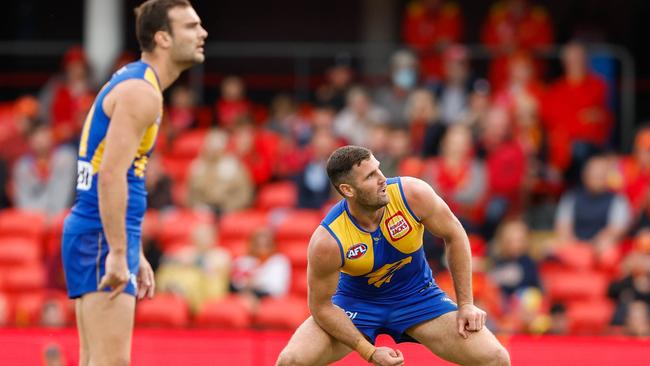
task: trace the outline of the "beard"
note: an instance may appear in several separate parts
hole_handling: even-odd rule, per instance
[[[377,210],[388,205],[389,201],[388,196],[380,196],[375,192],[364,192],[358,189],[358,194],[356,198],[356,202],[361,206],[369,210]]]

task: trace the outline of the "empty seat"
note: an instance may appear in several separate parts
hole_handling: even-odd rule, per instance
[[[162,213],[159,220],[160,224],[158,236],[162,247],[165,248],[169,243],[189,242],[191,237],[192,232],[196,226],[201,224],[216,225],[214,216],[211,212],[187,209],[178,209],[176,210]]]
[[[34,263],[27,265],[4,269],[2,272],[3,281],[2,285],[5,291],[11,293],[24,293],[43,289],[45,286],[47,278],[46,271],[44,267],[38,263]]]
[[[294,330],[309,316],[309,311],[307,301],[301,297],[285,297],[283,298],[266,298],[261,301],[258,311],[254,319],[254,324],[259,327],[279,329]]]
[[[281,242],[278,246],[278,251],[286,255],[291,263],[292,267],[297,268],[306,268],[307,264],[307,257],[308,241],[304,240],[295,240],[291,241],[287,241]]]
[[[185,300],[181,297],[173,294],[165,293],[159,293],[152,299],[139,302],[136,308],[136,313],[135,320],[138,325],[156,327],[183,327],[189,324],[189,307]]]
[[[40,261],[41,255],[41,248],[40,241],[34,239],[30,237],[19,237],[8,237],[0,238],[0,266],[17,266],[24,265]]]
[[[171,156],[177,159],[186,159],[190,160],[197,157],[203,145],[205,137],[208,131],[207,129],[198,129],[194,130],[190,130],[182,133],[174,142],[171,151]]]
[[[251,323],[251,314],[244,300],[240,297],[236,295],[232,295],[225,298],[206,302],[199,310],[195,318],[195,325],[206,327],[214,327],[234,329],[241,329],[249,327]]]
[[[277,241],[303,241],[308,242],[315,229],[317,228],[321,221],[321,217],[318,211],[314,210],[294,210],[287,213],[280,221],[277,226],[275,231]]]
[[[557,248],[554,252],[555,257],[563,264],[568,267],[578,270],[589,270],[593,268],[595,263],[595,253],[593,248],[591,245],[579,243],[571,243]]]
[[[603,334],[607,329],[608,325],[612,318],[614,310],[614,305],[608,298],[598,298],[592,300],[573,302],[569,303],[567,307],[567,316],[570,332],[574,334]]]
[[[38,212],[15,209],[7,209],[0,212],[0,237],[7,236],[19,236],[28,237],[37,240],[42,240],[46,229],[46,219],[45,214]]]
[[[259,209],[266,210],[277,208],[292,208],[296,206],[297,200],[297,190],[295,184],[289,180],[284,182],[280,182],[267,184],[261,187],[257,197],[257,206]]]
[[[308,293],[308,289],[307,272],[305,268],[293,268],[292,271],[291,285],[290,289],[290,293],[298,297],[306,298]]]
[[[222,242],[225,242],[231,240],[248,240],[251,235],[255,230],[268,224],[267,219],[267,215],[265,212],[258,210],[244,210],[224,214],[219,221],[219,231]]]
[[[551,301],[565,301],[584,300],[604,297],[608,283],[607,276],[602,273],[593,271],[563,270],[556,270],[542,272],[542,278],[547,295]]]

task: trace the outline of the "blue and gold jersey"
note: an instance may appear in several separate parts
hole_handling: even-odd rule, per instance
[[[432,274],[425,257],[423,246],[424,227],[417,217],[408,206],[399,177],[387,179],[387,192],[389,199],[379,226],[374,232],[368,232],[360,227],[350,213],[346,200],[342,200],[333,207],[321,223],[338,242],[341,253],[341,270],[337,294],[359,298],[393,300],[434,286]]]
[[[113,74],[111,78],[103,87],[98,94],[88,114],[83,126],[78,153],[78,164],[77,193],[75,203],[69,216],[66,227],[72,232],[85,232],[101,230],[102,226],[99,210],[97,186],[98,178],[98,171],[102,161],[104,150],[106,134],[110,123],[110,119],[103,109],[103,101],[106,96],[115,86],[124,81],[132,79],[141,79],[150,83],[158,92],[162,93],[158,77],[150,66],[141,61],[136,61],[125,66]],[[159,115],[148,128],[142,138],[136,154],[133,158],[132,164],[127,173],[128,191],[128,200],[126,214],[126,229],[130,232],[140,232],[141,222],[146,210],[146,192],[144,179],[148,159],[154,147],[162,114],[162,108]]]

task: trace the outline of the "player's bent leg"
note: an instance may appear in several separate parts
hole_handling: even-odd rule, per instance
[[[492,333],[485,326],[478,332],[467,332],[469,336],[466,340],[458,333],[456,320],[457,312],[453,311],[442,315],[437,318],[415,325],[407,330],[407,334],[428,348],[436,355],[448,361],[462,365],[491,366],[510,366],[509,354]]]
[[[325,332],[311,317],[304,321],[292,336],[287,345],[280,354],[275,366],[312,366],[327,365],[342,358],[352,351],[350,348],[335,339]]]
[[[90,362],[88,344],[86,337],[83,321],[82,306],[81,306],[83,299],[78,297],[75,301],[75,308],[76,318],[79,340],[79,366],[89,366]]]
[[[134,321],[135,297],[124,293],[120,294],[111,300],[108,292],[94,292],[83,295],[81,302],[81,320],[83,325],[90,357],[90,365],[95,366],[126,366],[130,364],[131,342]]]

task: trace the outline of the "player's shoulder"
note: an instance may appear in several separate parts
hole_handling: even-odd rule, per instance
[[[147,80],[134,78],[123,81],[115,87],[111,93],[118,103],[123,103],[135,109],[140,109],[155,108],[156,112],[157,112],[162,102],[162,95],[153,88]]]
[[[431,195],[435,193],[432,187],[426,182],[421,179],[414,177],[408,176],[404,176],[399,178],[402,188],[407,199],[411,200],[414,199],[416,200],[422,198],[427,195]]]
[[[319,267],[338,268],[341,262],[341,254],[338,240],[331,231],[321,224],[314,231],[310,240],[308,251],[308,259],[311,265],[315,265]]]

